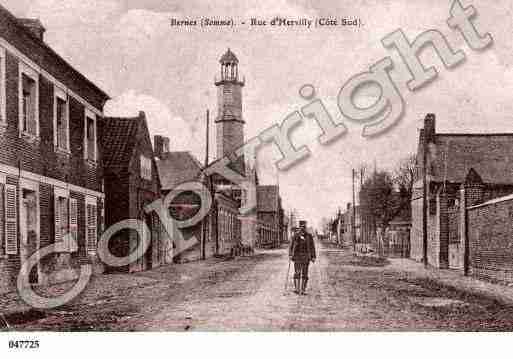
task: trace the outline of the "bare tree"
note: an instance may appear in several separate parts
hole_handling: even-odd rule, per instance
[[[413,154],[401,159],[398,166],[393,173],[393,177],[394,183],[398,186],[400,191],[404,191],[411,196],[415,179],[416,163],[416,155]]]

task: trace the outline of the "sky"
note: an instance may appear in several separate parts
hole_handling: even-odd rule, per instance
[[[309,158],[287,171],[278,171],[274,163],[280,158],[279,151],[272,145],[265,146],[257,155],[261,184],[279,184],[286,210],[296,209],[302,217],[317,226],[323,217],[334,216],[339,207],[344,208],[351,199],[351,169],[360,167],[362,163],[382,169],[391,169],[403,158],[416,151],[418,132],[426,113],[433,112],[437,117],[437,130],[441,132],[512,132],[513,95],[513,3],[509,0],[462,0],[462,6],[474,5],[479,15],[473,21],[480,33],[490,32],[494,40],[493,46],[482,52],[471,51],[460,35],[446,25],[452,1],[440,0],[262,0],[258,1],[240,0],[214,1],[199,0],[0,0],[1,4],[18,16],[39,18],[46,28],[45,41],[67,60],[112,97],[105,107],[105,114],[113,116],[132,116],[142,110],[146,112],[151,133],[170,137],[172,150],[190,150],[201,160],[205,156],[205,110],[216,111],[216,90],[213,79],[219,72],[219,59],[229,46],[239,59],[239,71],[244,74],[243,104],[246,138],[251,138],[272,125],[281,123],[287,116],[308,103],[297,94],[303,84],[312,84],[337,123],[344,123],[348,129],[347,134],[329,145],[320,145],[317,139],[321,130],[310,120],[305,120],[290,136],[297,147],[307,145],[311,153]],[[394,68],[391,74],[405,100],[406,114],[394,129],[372,140],[361,136],[362,125],[343,118],[337,106],[337,95],[346,81],[387,56],[393,60]],[[467,61],[452,70],[445,69],[433,50],[427,48],[420,57],[428,65],[436,65],[439,75],[435,81],[415,92],[406,90],[407,70],[398,53],[382,46],[381,39],[400,27],[410,40],[429,29],[437,29],[447,37],[452,47],[464,51]],[[250,28],[172,28],[168,18],[182,19],[204,17],[247,19],[253,16],[264,18],[283,16],[289,18],[335,17],[362,18],[362,28],[291,29]],[[376,98],[375,90],[362,94],[361,100]]]

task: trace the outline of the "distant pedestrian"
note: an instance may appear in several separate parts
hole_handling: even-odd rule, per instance
[[[315,262],[316,258],[316,254],[314,242],[312,235],[306,231],[307,223],[306,221],[299,221],[299,230],[294,234],[289,249],[289,257],[294,263],[294,284],[295,288],[294,292],[297,294],[305,295],[308,279],[308,270],[310,261]]]

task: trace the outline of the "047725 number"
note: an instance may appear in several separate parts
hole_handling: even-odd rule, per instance
[[[40,344],[38,340],[9,340],[9,349],[39,349]]]

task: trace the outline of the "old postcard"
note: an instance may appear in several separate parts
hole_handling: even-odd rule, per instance
[[[0,329],[6,354],[37,352],[56,345],[43,335],[80,331],[80,345],[87,341],[84,332],[101,332],[103,340],[120,331],[132,345],[165,334],[168,341],[179,333],[298,332],[346,332],[339,340],[361,332],[395,332],[400,347],[412,332],[510,332],[513,328],[513,6],[511,1],[459,0],[265,0],[261,1],[147,0],[0,0]],[[129,336],[127,332],[152,332],[154,336]],[[358,346],[369,346],[361,335]],[[87,344],[84,353],[99,347]]]

